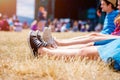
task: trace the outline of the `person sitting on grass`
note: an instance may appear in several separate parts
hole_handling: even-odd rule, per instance
[[[34,56],[37,56],[47,54],[49,56],[55,56],[59,58],[62,57],[70,57],[79,56],[83,58],[85,57],[89,59],[95,60],[99,58],[100,57],[103,61],[107,62],[110,61],[112,62],[108,62],[112,65],[114,60],[119,59],[118,60],[120,59],[119,57],[120,57],[120,56],[114,56],[115,55],[119,54],[120,46],[119,41],[120,43],[120,39],[119,35],[117,38],[110,39],[99,41],[92,43],[91,44],[91,45],[84,47],[86,46],[79,48],[81,49],[76,48],[72,49],[67,48],[69,49],[61,48],[51,48],[53,49],[49,48],[49,47],[47,43],[43,41],[40,35],[36,35],[38,34],[34,31],[31,31],[29,37],[29,42],[31,49],[33,52]],[[120,68],[120,67],[119,62],[115,62],[115,66],[114,64],[112,67],[119,70],[118,68],[116,68],[116,65],[119,66],[119,68]],[[118,57],[116,58],[114,59],[114,57]]]
[[[115,6],[116,0],[101,0],[101,7],[103,12],[106,12],[106,15],[103,28],[101,32],[99,33],[91,33],[87,35],[73,38],[71,39],[63,40],[63,41],[56,39],[54,39],[56,44],[59,46],[66,46],[78,44],[83,44],[88,43],[94,41],[103,40],[107,38],[105,37],[109,37],[112,36],[108,34],[113,34],[113,32],[116,26],[115,27],[114,21],[115,17],[119,14],[119,11],[115,11],[115,8],[116,4]],[[47,35],[45,32],[45,37]],[[50,33],[47,34],[50,35]],[[115,34],[118,35],[120,34]]]
[[[106,40],[102,40],[94,42],[90,42],[87,46],[87,44],[78,49],[78,48],[71,49],[59,48],[60,47],[56,48],[52,48],[52,50],[50,46],[49,48],[49,44],[43,41],[43,38],[42,40],[40,33],[39,35],[39,31],[31,31],[29,35],[28,41],[31,49],[34,55],[34,56],[43,55],[41,54],[46,54],[50,56],[62,57],[62,56],[66,57],[70,57],[79,56],[83,58],[86,57],[89,59],[91,59],[95,60],[99,58],[100,56],[101,60],[102,60],[107,63],[109,64],[109,66],[118,71],[120,71],[120,53],[119,55],[120,51],[120,43],[119,45],[120,40],[120,36],[111,36],[108,40],[106,37]],[[114,22],[119,23],[116,21],[119,21],[119,19]],[[120,3],[120,0],[118,0],[118,3]]]

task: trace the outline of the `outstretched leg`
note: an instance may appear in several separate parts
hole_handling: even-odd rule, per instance
[[[41,36],[37,36],[37,33],[34,31],[30,31],[28,38],[28,43],[31,50],[34,56],[37,56],[38,54],[37,50],[38,52],[38,48],[43,47],[45,47],[49,45],[41,39]]]
[[[97,49],[95,46],[90,46],[92,47],[88,47],[79,49],[49,49],[44,47],[40,47],[38,50],[38,53],[45,54],[49,55],[50,56],[63,57],[61,56],[70,57],[79,56],[84,58],[85,57],[86,57],[90,59],[97,59],[99,56]]]
[[[98,53],[97,48],[95,46],[87,47],[79,49],[67,49],[61,48],[63,49],[56,48],[58,49],[54,48],[53,49],[45,48],[48,46],[46,42],[45,44],[42,39],[41,40],[40,36],[38,36],[34,33],[37,33],[33,31],[31,33],[30,31],[29,40],[30,46],[32,50],[33,51],[35,56],[39,55],[39,52],[41,54],[45,54],[45,53],[51,56],[55,56],[59,57],[63,56],[70,57],[76,56],[87,57],[90,59],[95,59],[99,56]]]
[[[43,38],[44,40],[52,45],[54,45],[54,47],[61,46],[67,46],[81,44],[86,44],[91,42],[95,42],[96,41],[109,39],[114,38],[116,38],[116,36],[102,34],[94,32],[87,35],[76,37],[69,39],[60,40],[56,39],[53,39],[51,32],[51,29],[47,27],[47,29],[46,27],[44,31],[43,32]]]

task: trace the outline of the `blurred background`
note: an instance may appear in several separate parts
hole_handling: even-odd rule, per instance
[[[7,17],[13,17],[17,16],[17,17],[21,23],[26,22],[30,25],[35,19],[36,21],[38,17],[39,7],[42,6],[43,6],[47,12],[47,19],[49,20],[60,19],[58,20],[64,19],[65,22],[71,21],[71,22],[76,20],[80,22],[81,21],[83,21],[82,25],[83,23],[84,25],[87,21],[89,23],[88,19],[89,20],[93,20],[92,24],[94,24],[91,26],[96,26],[96,25],[98,22],[98,17],[96,13],[97,7],[99,3],[99,0],[0,0],[0,13],[3,15],[7,15]],[[90,28],[92,29],[88,31],[94,31],[94,29]]]
[[[44,8],[46,8],[48,12],[48,16],[51,18],[64,18],[79,19],[86,19],[87,17],[87,10],[90,8],[96,8],[97,6],[97,0],[0,0],[0,12],[3,14],[5,14],[9,16],[13,16],[13,14],[15,14],[19,16],[33,19],[37,17],[38,9],[41,5],[44,6],[46,7]]]

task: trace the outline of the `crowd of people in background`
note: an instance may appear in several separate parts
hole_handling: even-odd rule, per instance
[[[24,29],[26,29],[30,27],[30,25],[28,25],[27,21],[23,22],[20,22],[20,21],[17,16],[18,15],[13,15],[13,16],[9,18],[7,15],[2,15],[0,12],[0,31],[15,31],[19,32],[23,30]]]
[[[98,15],[98,14],[97,10],[95,13],[95,11],[93,8],[91,9],[92,11],[89,11],[91,10],[87,11],[90,12],[88,13],[93,15],[91,15],[92,16],[94,17],[91,17],[90,18],[90,14],[89,16],[89,18],[86,20],[73,20],[69,18],[65,18],[57,19],[58,18],[51,19],[47,19],[47,12],[44,7],[40,7],[38,13],[38,18],[31,23],[30,28],[30,29],[34,30],[38,30],[43,31],[44,27],[50,27],[53,33],[54,32],[70,32],[68,31],[75,32],[85,32],[96,31],[98,32],[102,30],[102,27],[103,23],[99,23],[99,21],[98,17],[100,17],[100,15],[96,18],[95,16]],[[94,15],[93,12],[92,13],[93,10],[94,11]],[[99,14],[101,14],[101,12],[99,12]],[[104,23],[104,20],[103,21]]]
[[[43,31],[44,27],[50,27],[53,33],[54,32],[70,32],[68,31],[75,32],[85,32],[96,31],[98,32],[102,30],[102,25],[104,24],[100,23],[99,24],[99,19],[101,12],[99,12],[93,8],[91,8],[88,10],[89,16],[88,14],[88,19],[84,20],[73,20],[69,18],[64,18],[58,19],[56,18],[52,19],[48,19],[47,16],[48,15],[47,12],[44,7],[40,6],[39,10],[38,11],[38,15],[37,19],[33,20],[33,22],[29,24],[28,23],[27,21],[21,22],[18,17],[17,15],[14,15],[10,18],[9,19],[7,15],[4,15],[0,14],[0,31],[17,31],[19,32],[23,30],[24,29],[38,30]],[[98,15],[97,18],[97,20],[95,16]],[[91,16],[89,15],[92,14]],[[94,15],[93,13],[94,11]],[[104,21],[103,19],[102,21]]]
[[[48,20],[45,26],[43,27],[50,27],[53,33],[54,32],[68,32],[69,31],[76,32],[81,31],[79,32],[84,32],[88,31],[89,27],[89,23],[87,21],[83,21],[79,20],[80,21],[75,20],[75,21],[68,19],[61,19],[57,20],[59,19],[56,19],[52,20]],[[39,26],[36,25],[38,25],[37,20],[34,20],[32,24],[31,23],[31,28],[32,30],[36,30],[39,29]]]

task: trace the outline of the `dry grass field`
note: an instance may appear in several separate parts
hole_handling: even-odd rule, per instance
[[[91,61],[83,60],[82,60],[78,57],[72,58],[67,61],[65,59],[55,60],[54,57],[49,57],[46,55],[39,58],[34,58],[30,51],[30,50],[27,43],[27,38],[29,30],[24,30],[21,32],[0,32],[0,80],[120,80],[120,74],[109,69],[103,62],[99,60],[95,61],[89,60]],[[68,32],[70,33],[53,33],[53,35],[57,38],[63,39],[81,35],[85,35],[82,33],[72,33]]]

